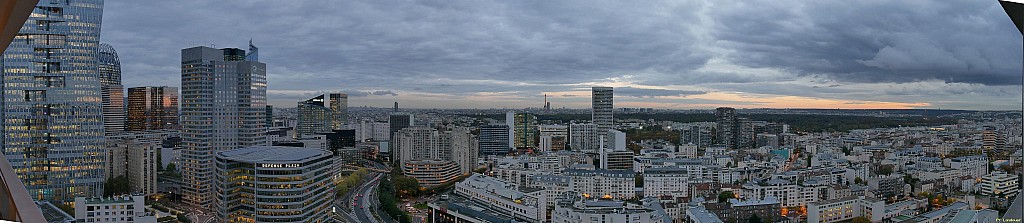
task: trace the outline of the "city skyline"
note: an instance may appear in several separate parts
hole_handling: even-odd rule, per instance
[[[268,102],[278,108],[294,107],[294,102],[329,92],[348,92],[351,106],[388,107],[397,100],[406,108],[505,108],[542,107],[545,93],[553,108],[588,108],[589,86],[616,87],[618,107],[689,108],[707,109],[722,106],[741,108],[927,108],[982,110],[1020,110],[1020,40],[997,2],[976,1],[910,2],[828,2],[756,3],[676,1],[644,5],[597,2],[583,8],[557,3],[450,2],[443,3],[395,2],[350,2],[326,5],[313,1],[277,2],[200,2],[183,4],[160,2],[110,2],[103,41],[111,43],[121,53],[125,86],[154,85],[177,86],[177,49],[199,45],[222,44],[215,47],[242,47],[249,38],[264,50],[261,61],[280,65],[268,69]],[[210,15],[225,18],[205,22]],[[321,24],[301,21],[329,21]]]

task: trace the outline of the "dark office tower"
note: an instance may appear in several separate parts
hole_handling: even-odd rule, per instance
[[[128,93],[128,130],[137,131],[164,129],[179,129],[178,120],[178,89],[174,87],[159,86],[161,87],[152,86],[146,87],[139,87],[129,88]]]
[[[317,133],[325,136],[328,149],[332,152],[337,159],[343,163],[353,163],[357,160],[358,154],[354,147],[356,146],[355,130],[332,130],[331,132]]]
[[[343,93],[331,93],[330,96],[329,105],[332,112],[332,129],[342,129],[343,125],[347,124],[348,120],[348,95]]]
[[[613,107],[613,87],[592,87],[592,121],[597,127],[597,131],[599,135],[607,135],[608,131],[614,129]],[[606,136],[605,139],[610,138]]]
[[[716,109],[717,139],[717,143],[724,145],[729,148],[735,149],[739,144],[739,136],[740,132],[739,125],[734,108],[724,107],[720,107]]]
[[[240,148],[266,145],[267,130],[266,123],[266,64],[258,62],[241,60],[230,55],[244,55],[244,51],[235,49],[223,50],[200,46],[182,50],[181,72],[181,131],[182,143],[181,162],[182,178],[184,185],[182,189],[183,200],[190,205],[209,208],[213,203],[214,189],[211,181],[214,177],[214,157],[217,152]]]
[[[752,120],[748,118],[737,118],[736,121],[739,132],[736,148],[751,148],[756,145],[756,130]]]
[[[33,199],[40,200],[71,202],[75,196],[101,196],[105,176],[104,165],[104,127],[102,107],[102,86],[98,68],[99,56],[98,52],[103,2],[99,0],[69,0],[65,1],[39,1],[3,55],[3,74],[0,80],[3,91],[0,100],[0,117],[4,120],[0,141],[5,155]]]
[[[223,52],[223,59],[226,61],[244,61],[246,57],[246,55],[245,51],[237,48],[225,48],[220,50],[224,51]]]
[[[409,114],[398,113],[394,113],[389,116],[389,150],[392,155],[396,154],[395,147],[396,144],[394,140],[395,133],[401,130],[412,126],[414,122],[413,115]],[[392,159],[393,162],[397,159]]]
[[[265,111],[266,109],[265,119],[266,125],[268,128],[272,126],[273,126],[273,106],[271,105],[267,105]]]
[[[399,110],[399,104],[396,100],[396,102],[394,102],[394,105],[393,112],[398,112]]]
[[[297,110],[298,114],[297,118],[296,131],[296,136],[310,135],[319,133],[330,132],[333,113],[330,108],[326,107],[324,95],[320,95],[318,96],[304,101],[298,102]]]
[[[494,124],[490,125],[485,125],[480,127],[479,146],[479,151],[481,155],[503,155],[507,154],[512,150],[509,146],[509,126],[502,124]]]
[[[102,42],[99,46],[97,55],[101,89],[101,94],[104,130],[107,135],[112,135],[124,130],[125,126],[124,89],[121,80],[121,72],[120,65],[117,53],[111,45]]]

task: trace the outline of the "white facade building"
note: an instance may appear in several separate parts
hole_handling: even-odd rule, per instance
[[[521,219],[530,222],[546,222],[546,212],[547,198],[542,190],[536,190],[522,191],[518,185],[501,181],[498,179],[478,174],[474,174],[465,180],[456,184],[454,191],[456,194],[486,205],[490,208],[499,210],[503,213],[510,215],[517,219]]]
[[[120,196],[108,198],[93,198],[77,197],[74,199],[75,203],[75,218],[81,222],[125,223],[156,223],[156,217],[147,215],[145,208],[145,197],[140,195],[132,196]]]

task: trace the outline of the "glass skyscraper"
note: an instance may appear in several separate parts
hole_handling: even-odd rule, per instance
[[[147,86],[145,87],[134,87],[128,89],[128,112],[127,129],[131,131],[139,131],[163,129],[178,129],[178,88],[163,86]]]
[[[214,154],[220,151],[266,144],[266,117],[267,99],[266,64],[254,61],[245,61],[245,51],[233,48],[219,49],[201,46],[182,49],[181,74],[181,108],[182,164],[184,188],[183,193],[185,202],[191,205],[211,208],[214,194],[211,180],[214,178],[213,168]]]
[[[123,131],[125,126],[124,90],[121,79],[121,72],[119,59],[117,53],[111,45],[104,43],[100,43],[98,51],[98,66],[100,78],[101,90],[102,108],[105,132],[109,135]]]
[[[332,123],[333,110],[325,106],[325,98],[323,94],[318,96],[304,101],[298,102],[297,107],[298,117],[297,115],[296,135],[299,136],[330,132]]]
[[[0,80],[3,90],[0,114],[4,121],[1,139],[4,153],[34,199],[70,202],[77,196],[97,196],[102,193],[104,176],[104,132],[102,115],[101,84],[98,65],[98,53],[103,0],[41,0],[38,4],[13,41],[3,55],[3,76]]]

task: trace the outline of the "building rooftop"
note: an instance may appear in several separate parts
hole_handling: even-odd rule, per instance
[[[780,204],[780,202],[778,198],[772,196],[768,196],[763,199],[760,200],[756,199],[740,200],[736,199],[733,198],[728,200],[731,206],[736,207],[743,206],[766,205]]]
[[[306,161],[319,157],[333,155],[330,151],[312,148],[287,147],[279,146],[256,146],[218,152],[216,156],[226,159],[245,162],[274,163],[292,163]]]
[[[702,206],[690,206],[688,212],[692,217],[694,222],[707,223],[722,223],[719,217]]]

